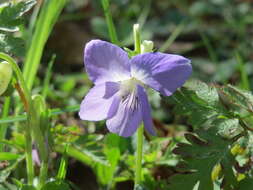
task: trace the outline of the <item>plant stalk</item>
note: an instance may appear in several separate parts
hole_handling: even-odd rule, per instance
[[[142,173],[141,175],[142,169],[142,162],[143,144],[143,136],[144,128],[143,123],[137,130],[137,143],[136,160],[136,164],[135,179],[135,183],[134,188],[136,189],[138,185],[142,184],[141,183],[141,179]],[[139,24],[134,24],[133,28],[134,42],[135,46],[135,50],[136,54],[140,54],[141,52],[141,42],[140,29]]]
[[[135,180],[135,189],[136,187],[136,186],[141,184],[142,168],[142,161],[143,145],[143,138],[144,126],[142,125],[138,128],[137,133],[137,148],[136,163]]]
[[[32,104],[30,93],[27,87],[23,77],[22,73],[17,64],[15,60],[8,55],[4,53],[0,53],[0,58],[8,62],[12,67],[12,68],[16,75],[18,80],[18,83],[14,86],[19,88],[17,88],[17,89],[21,99],[23,102],[28,115],[28,123],[26,126],[25,134],[26,140],[26,163],[28,180],[28,184],[31,185],[33,184],[34,173],[34,169],[32,157],[32,145],[31,128],[29,120],[30,116],[31,118],[29,111]]]

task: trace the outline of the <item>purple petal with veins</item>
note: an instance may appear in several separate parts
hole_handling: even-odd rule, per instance
[[[173,94],[176,90],[178,88],[182,86],[192,73],[192,68],[190,64],[190,60],[178,55],[160,53],[147,53],[138,55],[132,58],[131,63],[131,70],[132,76],[136,78],[145,84],[154,89],[158,91],[165,96],[169,96]]]

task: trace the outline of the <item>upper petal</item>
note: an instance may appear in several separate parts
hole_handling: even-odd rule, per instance
[[[119,47],[113,44],[104,41],[98,40],[93,40],[86,44],[84,52],[84,61],[87,72],[88,73],[91,80],[96,84],[98,84],[109,81],[121,81],[129,78],[130,76],[130,68],[129,59],[127,53],[124,51]]]
[[[152,88],[158,91],[164,95],[169,96],[178,88],[182,86],[187,79],[188,79],[192,72],[192,68],[190,64],[190,60],[178,55],[159,53],[147,53],[141,54],[136,56],[132,58],[131,63],[131,72],[132,76],[136,78]]]
[[[119,84],[114,82],[107,82],[102,84],[96,85],[90,90],[82,102],[80,108],[79,115],[82,120],[96,121],[103,120],[109,118],[110,118],[115,115],[117,110],[118,110],[119,100],[119,96],[118,98],[117,93],[119,89]]]
[[[132,93],[125,99],[120,102],[117,112],[114,116],[106,121],[107,128],[108,128],[110,132],[115,133],[119,135],[124,137],[128,137],[132,135],[136,131],[140,124],[142,120],[142,115],[140,106],[138,98],[135,95],[135,93]]]
[[[147,95],[144,88],[138,85],[137,90],[138,95],[140,102],[140,103],[142,114],[143,121],[145,129],[152,135],[155,135],[156,133],[154,129],[151,113],[151,111],[150,104],[149,104]]]

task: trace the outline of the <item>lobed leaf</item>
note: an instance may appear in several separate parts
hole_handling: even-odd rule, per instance
[[[232,143],[231,141],[222,139],[218,134],[217,136],[216,130],[213,129],[208,131],[204,130],[199,130],[196,132],[198,136],[187,134],[186,137],[190,144],[178,144],[177,148],[175,148],[173,152],[179,155],[183,158],[183,164],[178,165],[182,167],[177,169],[185,171],[183,173],[177,174],[169,178],[169,189],[174,190],[192,190],[195,188],[198,190],[207,189],[211,190],[215,188],[212,179],[212,172],[214,168],[217,164],[220,164],[222,168],[222,173],[223,189],[229,190],[233,188],[236,184],[236,178],[233,172],[233,166],[235,163],[235,159],[231,153],[230,149]],[[184,184],[184,186],[181,185]],[[198,186],[195,185],[198,184]]]
[[[22,18],[23,14],[30,10],[36,3],[36,0],[28,0],[24,1],[20,1],[19,3],[15,3],[11,2],[7,3],[1,11],[0,14],[0,19],[1,17],[0,24],[0,31],[9,32],[15,32],[19,30],[18,26],[23,22]]]

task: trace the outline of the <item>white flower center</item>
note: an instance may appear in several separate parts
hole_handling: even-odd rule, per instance
[[[143,84],[141,82],[134,78],[130,78],[132,79],[125,80],[121,82],[119,93],[122,102],[127,105],[130,109],[135,110],[138,108],[138,103],[137,88],[137,84],[143,86]]]
[[[120,95],[122,98],[127,95],[131,93],[135,93],[136,91],[137,84],[141,84],[140,83],[137,79],[133,78],[130,79],[122,81],[120,87],[120,92],[119,90]]]

